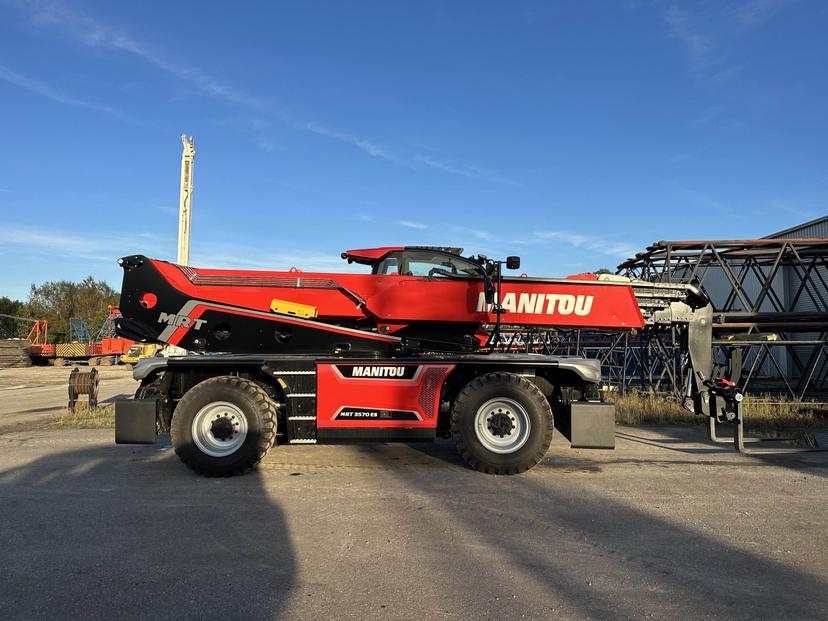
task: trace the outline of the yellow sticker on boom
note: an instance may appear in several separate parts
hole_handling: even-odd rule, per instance
[[[272,299],[270,308],[274,313],[303,318],[316,318],[318,313],[317,308],[314,306],[276,299]]]

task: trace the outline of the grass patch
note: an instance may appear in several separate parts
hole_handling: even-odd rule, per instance
[[[101,429],[114,428],[115,424],[114,405],[106,405],[90,409],[88,408],[78,408],[74,413],[66,409],[59,412],[56,416],[51,426],[58,429]]]
[[[771,434],[775,431],[795,431],[828,428],[828,405],[816,402],[799,401],[788,397],[765,395],[747,395],[742,403],[746,430]],[[645,393],[628,393],[627,395],[609,394],[607,400],[616,404],[616,421],[623,424],[634,425],[697,425],[706,424],[706,418],[687,411],[675,400],[668,397]]]
[[[631,392],[624,395],[609,393],[606,400],[616,405],[616,422],[631,425],[643,425],[647,424],[664,425],[678,425],[697,424],[704,422],[702,418],[689,412],[674,400],[662,396],[645,393]]]

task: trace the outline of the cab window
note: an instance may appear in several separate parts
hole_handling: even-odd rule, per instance
[[[382,275],[397,274],[399,273],[399,263],[397,257],[389,257],[381,261],[374,273]]]
[[[394,274],[428,277],[438,279],[465,278],[483,278],[483,272],[478,265],[459,256],[453,255],[447,253],[424,250],[410,250],[391,253],[387,256],[374,267],[373,273],[381,275]]]

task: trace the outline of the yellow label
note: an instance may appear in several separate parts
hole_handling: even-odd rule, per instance
[[[274,313],[303,318],[317,318],[317,308],[313,306],[277,299],[271,300],[271,309]]]

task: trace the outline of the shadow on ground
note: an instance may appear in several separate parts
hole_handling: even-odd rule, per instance
[[[583,618],[824,619],[828,585],[819,552],[809,560],[796,559],[783,549],[802,521],[783,490],[773,488],[783,480],[776,468],[754,468],[750,478],[708,479],[671,465],[653,471],[629,462],[621,467],[552,460],[519,477],[495,477],[473,472],[461,463],[451,442],[432,444],[335,447],[276,447],[259,471],[231,479],[207,479],[191,474],[163,447],[96,447],[55,455],[0,473],[0,547],[0,618],[119,618],[156,617],[237,619],[294,618],[347,619],[534,619]],[[766,476],[775,527],[789,519],[795,530],[787,535],[758,522],[738,523],[727,491],[741,485],[763,486]],[[811,515],[809,533],[824,532],[812,523],[820,517]]]
[[[635,484],[623,486],[614,477],[636,477],[636,468],[615,469],[607,475],[600,466],[568,468],[566,460],[553,467],[541,465],[522,475],[510,477],[486,477],[466,487],[457,483],[455,470],[463,469],[449,442],[417,446],[418,451],[444,464],[445,472],[428,479],[413,472],[398,471],[398,484],[420,496],[419,502],[437,509],[422,516],[432,522],[423,527],[437,531],[450,524],[453,538],[463,540],[467,556],[458,563],[464,567],[464,580],[485,592],[534,593],[534,606],[517,607],[511,601],[490,601],[486,616],[497,618],[543,617],[539,606],[565,617],[604,619],[665,618],[824,619],[828,602],[826,572],[819,553],[809,563],[822,577],[798,570],[794,565],[803,560],[786,555],[783,562],[773,558],[773,544],[784,548],[783,536],[769,546],[755,545],[756,552],[745,549],[745,541],[755,544],[768,537],[768,529],[754,523],[736,524],[737,511],[724,512],[732,522],[718,521],[703,508],[688,511],[686,517],[675,511],[660,511],[675,502],[688,507],[685,495],[700,497],[699,505],[714,504],[728,483],[718,489],[702,476],[679,489],[671,489],[671,482],[640,478],[640,490]],[[743,536],[738,547],[728,541],[741,528]],[[779,505],[774,511],[784,516],[790,508]],[[486,561],[493,558],[501,559],[497,568]],[[457,555],[457,547],[449,546],[446,554]],[[616,493],[621,486],[633,492]],[[507,575],[510,587],[502,588]],[[739,485],[737,476],[728,484]]]
[[[3,620],[40,618],[115,619],[144,618],[261,619],[277,617],[294,583],[295,566],[294,555],[282,511],[264,494],[260,473],[232,479],[204,479],[185,470],[169,449],[150,455],[147,448],[101,447],[58,454],[0,473],[0,549],[0,616]]]
[[[719,442],[713,442],[707,439],[706,427],[654,427],[649,430],[657,429],[659,433],[657,439],[642,429],[631,427],[620,428],[616,433],[616,438],[625,441],[658,448],[677,454],[688,455],[697,455],[709,464],[733,465],[733,457],[748,459],[752,463],[791,469],[797,471],[810,467],[813,474],[828,478],[828,452],[824,449],[809,448],[779,439],[761,438],[747,434],[745,445],[748,452],[740,457],[733,444],[733,428],[722,425],[719,431]],[[716,461],[716,456],[723,457],[725,461]],[[696,446],[700,442],[705,446]],[[739,467],[738,462],[734,467]]]

